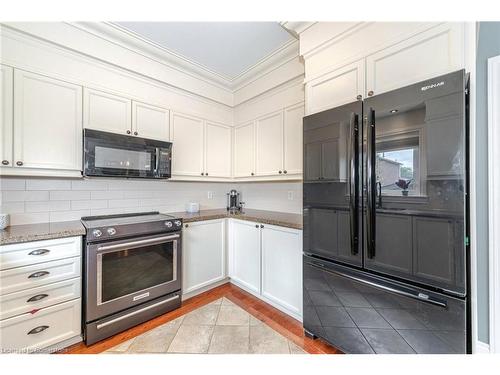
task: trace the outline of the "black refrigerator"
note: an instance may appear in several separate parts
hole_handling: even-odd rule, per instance
[[[322,338],[346,353],[470,353],[470,325],[468,237],[468,75],[461,70],[309,116],[304,117],[303,236],[303,325],[307,336]]]

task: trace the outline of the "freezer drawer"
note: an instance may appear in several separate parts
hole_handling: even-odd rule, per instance
[[[305,330],[312,334],[322,338],[346,353],[467,353],[466,319],[466,300],[454,298],[376,276],[358,270],[304,256],[304,313],[303,322]]]

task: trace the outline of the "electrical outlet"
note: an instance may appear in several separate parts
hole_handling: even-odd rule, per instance
[[[288,200],[293,200],[294,198],[294,196],[293,191],[288,191],[287,194]]]
[[[214,196],[214,192],[210,191],[208,191],[207,196],[208,199],[213,199]]]

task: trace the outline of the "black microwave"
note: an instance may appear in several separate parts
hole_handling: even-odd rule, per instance
[[[84,138],[83,172],[84,176],[113,177],[166,179],[171,177],[171,165],[172,143],[168,142],[123,135],[89,129],[84,129],[83,140]]]

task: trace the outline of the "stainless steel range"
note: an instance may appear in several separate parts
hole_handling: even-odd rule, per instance
[[[87,346],[180,306],[181,300],[181,236],[182,220],[159,212],[147,212],[131,214],[83,217],[82,222],[86,229],[84,272],[84,320],[85,342]]]

